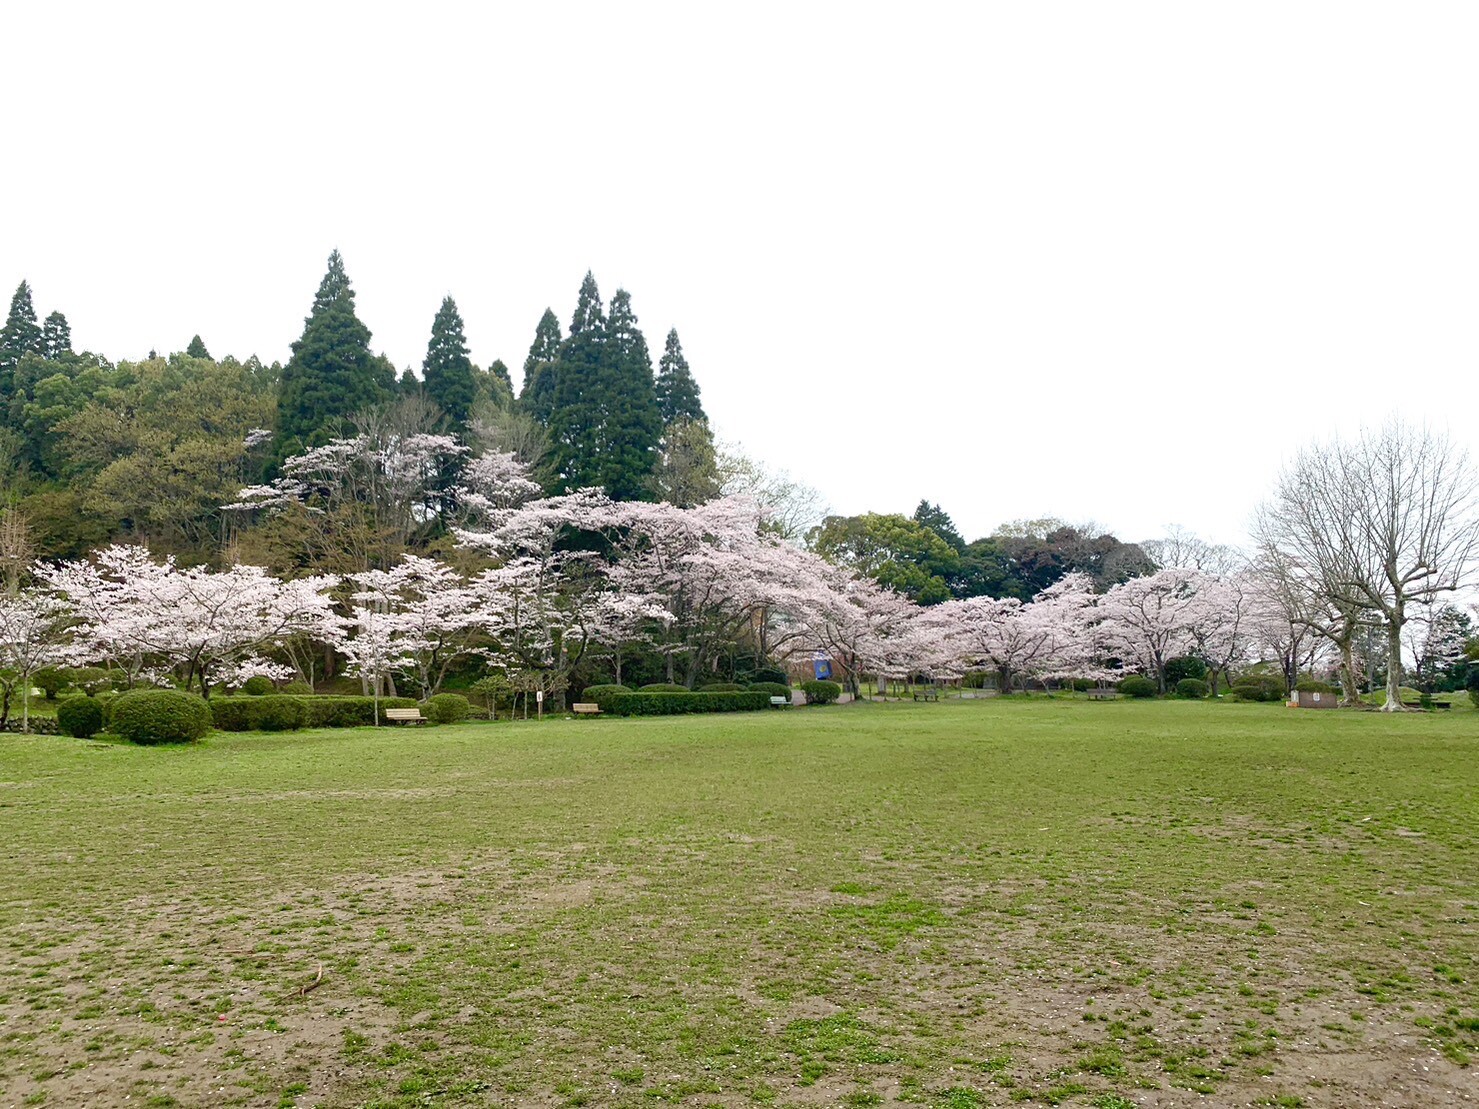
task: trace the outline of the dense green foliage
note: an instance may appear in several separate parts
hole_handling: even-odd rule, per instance
[[[263,696],[273,692],[273,685],[270,679],[261,675],[254,675],[246,680],[242,686],[241,693],[252,696]]]
[[[293,695],[284,693],[263,697],[241,696],[211,698],[209,703],[215,726],[224,731],[284,730],[264,723],[269,716],[275,720],[297,721],[287,727],[339,728],[372,725],[375,720],[375,699],[364,696]],[[381,722],[385,723],[384,711],[389,708],[410,708],[418,706],[414,699],[404,697],[380,698]],[[291,703],[295,708],[285,708],[283,703]]]
[[[740,692],[748,688],[740,683],[735,683],[717,682],[719,683],[709,683],[699,686],[696,691],[699,692]]]
[[[434,695],[421,705],[422,714],[433,723],[444,724],[454,723],[467,719],[472,711],[467,697],[456,693],[446,692]]]
[[[689,692],[689,688],[683,684],[662,682],[645,684],[638,688],[638,692],[647,693],[658,693],[671,692],[676,693]]]
[[[830,681],[818,680],[804,681],[800,687],[805,694],[809,704],[830,704],[836,702],[843,691],[841,685]]]
[[[1140,699],[1155,698],[1158,693],[1158,687],[1156,682],[1150,678],[1139,675],[1131,675],[1120,680],[1117,684],[1119,692],[1129,697]]]
[[[601,706],[604,712],[606,699],[614,695],[631,693],[636,691],[625,685],[607,683],[588,686],[584,689],[582,697],[583,703],[593,703]]]
[[[84,695],[77,695],[62,699],[57,706],[57,723],[61,734],[82,738],[88,738],[103,730],[104,722],[104,707],[97,699]]]
[[[1268,674],[1241,675],[1232,687],[1232,693],[1235,699],[1242,701],[1261,702],[1275,702],[1283,700],[1286,695],[1286,688],[1282,677]]]
[[[700,400],[700,391],[683,354],[677,331],[673,329],[668,332],[655,383],[655,394],[663,425],[671,425],[683,420],[703,421],[707,418]]]
[[[477,393],[475,370],[469,355],[462,318],[452,297],[448,296],[444,300],[433,322],[431,337],[423,366],[423,386],[427,397],[447,415],[455,428],[462,429],[467,425]]]
[[[1323,694],[1332,694],[1340,692],[1338,687],[1326,682],[1308,678],[1303,678],[1296,682],[1294,687],[1297,692],[1317,692]]]
[[[109,730],[124,739],[140,745],[149,745],[192,742],[204,737],[213,726],[211,709],[205,700],[195,695],[173,690],[145,690],[130,691],[121,695],[110,705],[107,713]]]
[[[617,716],[650,716],[707,713],[754,711],[769,708],[769,695],[752,690],[735,693],[671,692],[643,692],[608,695],[602,704],[602,711]]]
[[[1183,679],[1187,678],[1205,680],[1209,671],[1205,660],[1194,656],[1182,656],[1166,660],[1164,668],[1164,676],[1168,685],[1175,686]]]
[[[1207,682],[1199,678],[1191,677],[1186,677],[1178,680],[1175,684],[1175,694],[1178,698],[1199,700],[1208,697],[1209,687]]]
[[[776,696],[785,697],[789,702],[791,695],[791,689],[789,685],[777,682],[751,682],[747,688],[751,692],[764,693],[767,697]]]

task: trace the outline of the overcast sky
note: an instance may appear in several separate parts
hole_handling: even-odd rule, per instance
[[[1016,517],[1092,518],[1127,539],[1151,538],[1176,521],[1212,538],[1237,541],[1282,459],[1305,441],[1401,410],[1474,439],[1479,345],[1479,5],[1184,3],[1157,4],[436,5],[9,4],[0,16],[6,155],[0,178],[0,288],[30,280],[40,313],[65,311],[77,345],[120,359],[182,348],[199,331],[213,353],[286,360],[332,248],[341,249],[375,348],[418,371],[439,299],[456,296],[476,362],[502,357],[516,376],[547,304],[567,326],[583,272],[593,269],[604,296],[627,287],[654,354],[677,326],[718,434],[820,488],[836,511],[911,511],[921,496],[942,504],[970,539]]]

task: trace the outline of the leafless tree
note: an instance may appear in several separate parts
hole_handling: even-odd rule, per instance
[[[1167,526],[1166,534],[1163,538],[1144,541],[1138,545],[1158,568],[1196,570],[1221,576],[1235,573],[1246,565],[1247,559],[1243,552],[1232,546],[1212,543],[1180,525]]]
[[[1306,448],[1281,475],[1273,498],[1260,515],[1259,531],[1262,545],[1278,550],[1306,587],[1341,613],[1354,609],[1381,620],[1387,634],[1387,695],[1384,711],[1401,711],[1402,635],[1411,608],[1466,585],[1479,549],[1479,483],[1466,451],[1442,434],[1393,419],[1377,431],[1364,431],[1355,439]]]

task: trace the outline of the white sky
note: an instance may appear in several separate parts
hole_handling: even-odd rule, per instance
[[[418,369],[441,296],[455,295],[478,363],[501,357],[517,373],[546,304],[568,325],[581,275],[593,268],[605,297],[626,286],[655,355],[676,325],[719,434],[821,489],[837,511],[911,511],[921,495],[943,504],[969,539],[1017,516],[1092,518],[1128,540],[1155,536],[1174,520],[1212,538],[1237,541],[1283,457],[1305,441],[1401,410],[1473,438],[1479,341],[1479,8],[1472,4],[1181,3],[600,5],[275,4],[7,4],[0,16],[7,158],[0,174],[0,291],[30,279],[40,312],[65,311],[77,345],[121,358],[181,348],[198,331],[214,354],[286,359],[332,248],[342,250],[376,349]]]

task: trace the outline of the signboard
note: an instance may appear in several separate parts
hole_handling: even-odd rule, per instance
[[[536,701],[541,704],[544,700],[544,691],[540,690],[536,692]]]
[[[830,660],[826,655],[818,654],[813,657],[813,663],[814,675],[817,680],[826,680],[831,678],[832,674],[832,670]]]

